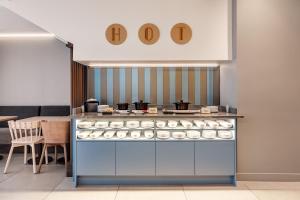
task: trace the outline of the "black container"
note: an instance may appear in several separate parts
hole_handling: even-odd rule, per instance
[[[118,106],[118,110],[128,110],[128,108],[129,104],[127,103],[118,103],[117,106]]]
[[[150,104],[142,101],[144,100],[141,100],[138,102],[133,103],[135,104],[135,109],[138,110],[148,110],[148,104]]]
[[[175,104],[176,110],[188,110],[188,107],[190,103],[188,102],[183,102],[183,100],[181,100],[178,102],[173,103]]]
[[[94,99],[91,99],[87,100],[84,104],[84,112],[97,112],[98,110],[99,101],[98,101]]]

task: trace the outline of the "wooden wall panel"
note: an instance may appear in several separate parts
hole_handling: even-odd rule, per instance
[[[72,108],[78,107],[82,105],[84,105],[83,104],[87,97],[87,66],[85,66],[79,63],[73,61],[72,63],[71,70],[71,103]]]

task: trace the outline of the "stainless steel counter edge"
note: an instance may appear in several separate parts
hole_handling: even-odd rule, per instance
[[[161,112],[156,113],[158,114],[148,114],[150,113],[142,114],[133,114],[135,113],[127,114],[121,114],[115,113],[111,114],[93,113],[83,113],[72,115],[72,117],[77,119],[96,118],[244,118],[244,116],[237,114],[227,113],[223,112],[207,114],[199,114],[201,113],[193,114],[165,114]]]

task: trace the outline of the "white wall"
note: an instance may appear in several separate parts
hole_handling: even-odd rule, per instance
[[[231,58],[231,15],[231,0],[153,0],[149,1],[133,0],[117,0],[113,1],[101,0],[92,0],[88,1],[76,0],[53,0],[49,1],[31,0],[24,1],[4,1],[0,3],[18,14],[41,27],[47,31],[55,34],[61,38],[74,44],[74,60],[81,61],[154,61],[161,60],[168,61],[203,60],[201,61],[214,60],[227,60]],[[185,45],[178,45],[173,42],[170,36],[170,31],[172,26],[180,22],[185,22],[190,25],[193,31],[193,36],[190,42]],[[126,27],[128,36],[127,40],[121,45],[117,46],[112,45],[106,41],[105,34],[106,28],[113,23],[121,23]],[[138,29],[145,23],[154,23],[160,28],[160,39],[155,45],[145,45],[140,42],[138,38]]]
[[[300,180],[300,136],[299,132],[300,94],[300,38],[300,0],[237,0],[237,60],[238,90],[238,109],[239,113],[245,115],[245,119],[241,119],[239,124],[238,147],[238,167],[239,179],[247,180]]]
[[[70,105],[70,50],[61,42],[54,38],[47,38],[42,39],[0,39],[0,105]]]

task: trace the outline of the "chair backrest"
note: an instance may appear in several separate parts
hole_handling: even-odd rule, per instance
[[[42,121],[41,123],[42,129],[42,133],[44,137],[44,142],[50,144],[62,144],[67,143],[69,142],[70,132],[70,122],[68,121]]]
[[[8,123],[12,141],[17,140],[22,138],[23,143],[24,142],[28,141],[28,142],[32,141],[37,138],[41,136],[41,129],[40,122],[38,121],[29,122],[15,121],[9,121]]]

